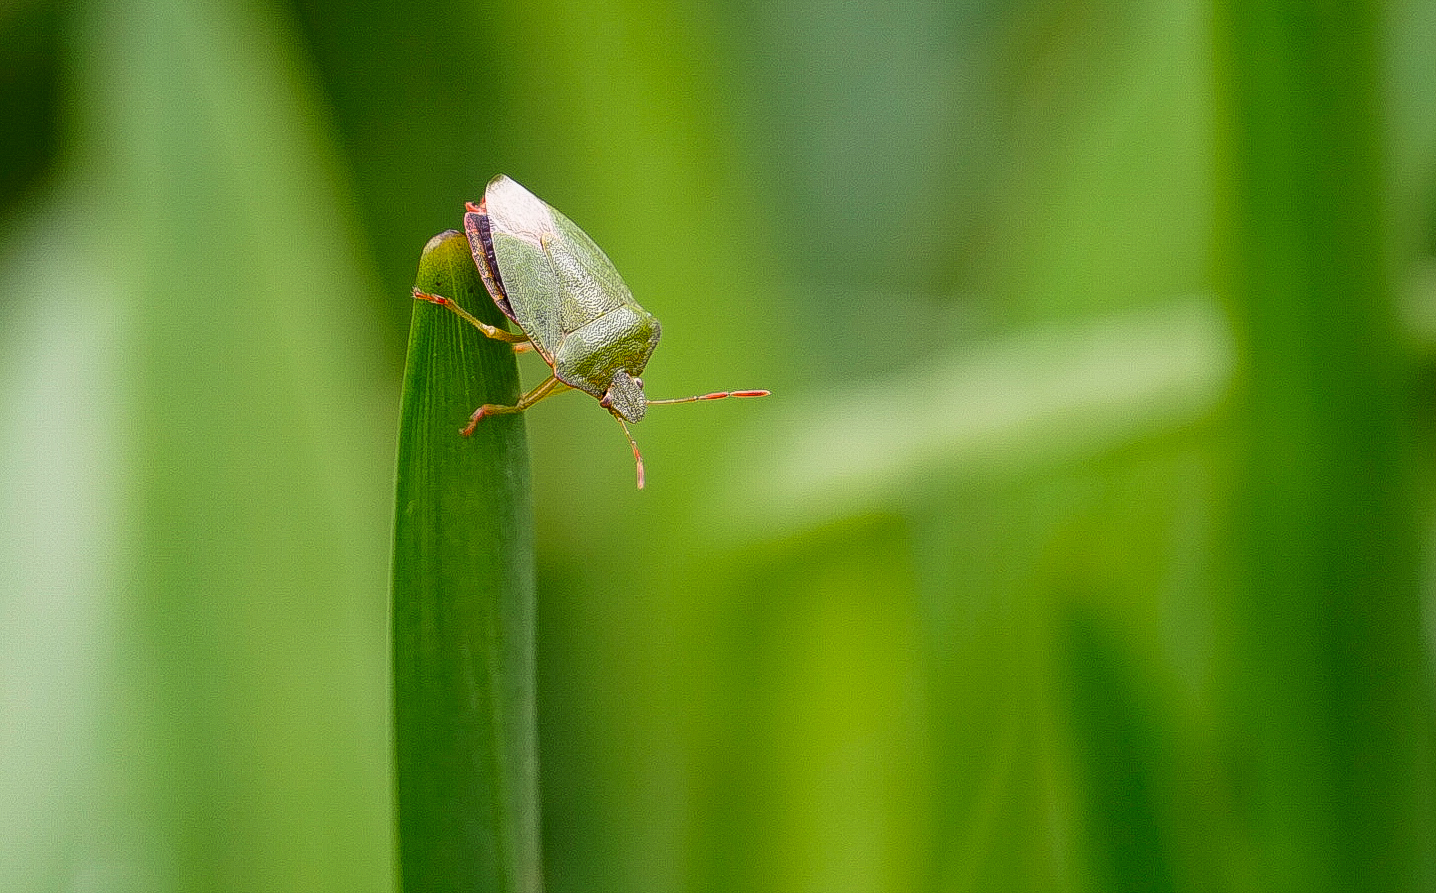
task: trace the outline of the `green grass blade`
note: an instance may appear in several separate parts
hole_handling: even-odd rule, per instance
[[[1390,224],[1384,180],[1386,96],[1381,85],[1386,11],[1378,2],[1310,3],[1305,0],[1224,1],[1216,6],[1223,212],[1218,272],[1236,323],[1238,355],[1235,408],[1240,452],[1234,514],[1240,636],[1233,685],[1234,741],[1251,828],[1242,836],[1256,847],[1254,890],[1429,889],[1432,862],[1430,667],[1423,639],[1423,588],[1410,445],[1419,441],[1412,411],[1425,398],[1404,352],[1389,275]]]
[[[35,408],[6,440],[48,449],[49,473],[20,497],[55,535],[35,540],[69,593],[32,593],[34,648],[75,641],[74,696],[42,664],[29,670],[46,683],[39,700],[83,712],[74,735],[58,734],[47,753],[70,787],[49,787],[35,802],[0,793],[21,823],[37,827],[55,857],[33,884],[0,877],[0,889],[288,890],[387,893],[392,885],[384,641],[394,375],[379,367],[361,250],[331,157],[330,136],[285,16],[254,4],[189,0],[104,0],[79,6],[67,31],[63,186],[40,205],[45,246],[32,265],[32,289],[0,296],[8,341],[21,303],[59,322],[44,352],[25,352],[47,390],[5,394]],[[46,779],[0,734],[1,776]],[[10,709],[14,677],[2,669],[6,717],[48,735],[51,721]],[[15,575],[0,567],[0,626],[10,633]],[[79,506],[92,537],[65,528],[57,497]],[[16,853],[14,825],[0,817],[0,850]],[[75,640],[66,630],[72,622],[95,637]],[[7,542],[39,530],[13,531],[0,521]],[[91,772],[70,748],[94,755]],[[65,434],[35,442],[47,427]]]
[[[1215,305],[1203,298],[1185,299],[1093,320],[1086,325],[1036,328],[982,345],[966,345],[951,357],[934,356],[926,366],[806,401],[793,400],[785,418],[769,423],[734,464],[748,470],[746,487],[732,487],[712,500],[715,518],[746,534],[774,535],[873,510],[902,499],[904,491],[928,487],[934,475],[1029,474],[1035,469],[1100,453],[1126,441],[1189,425],[1210,411],[1231,379],[1231,338]],[[873,419],[881,424],[854,427],[853,418]],[[921,401],[894,399],[907,393],[924,395]]]
[[[535,722],[533,535],[528,459],[522,416],[508,415],[486,419],[468,439],[458,434],[473,409],[485,402],[512,404],[518,397],[518,373],[511,346],[489,339],[443,307],[416,302],[401,404],[393,572],[393,656],[398,829],[402,889],[430,893],[479,890],[527,893],[540,889]],[[449,297],[485,321],[499,326],[502,318],[485,291],[461,233],[447,231],[426,245],[416,285],[423,290]]]

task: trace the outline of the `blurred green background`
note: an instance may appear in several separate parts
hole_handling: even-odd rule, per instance
[[[665,334],[644,379],[655,397],[764,386],[773,398],[657,410],[635,432],[648,460],[648,490],[635,492],[630,452],[607,414],[579,395],[549,401],[528,414],[539,541],[539,686],[545,870],[551,893],[1436,889],[1430,602],[1434,535],[1430,453],[1436,322],[1436,3],[1148,0],[336,2],[332,0],[9,0],[0,12],[0,890],[386,891],[394,888],[387,697],[387,577],[397,399],[418,251],[503,171],[576,220],[607,250]]]

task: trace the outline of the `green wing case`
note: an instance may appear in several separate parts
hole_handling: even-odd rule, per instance
[[[574,223],[505,176],[491,182],[485,196],[494,253],[516,320],[561,381],[601,399],[620,369],[638,377],[659,341],[660,328],[656,318],[639,306],[613,264],[591,238]]]

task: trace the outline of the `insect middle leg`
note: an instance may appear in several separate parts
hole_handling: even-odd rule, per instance
[[[446,307],[477,328],[486,336],[492,339],[519,345],[529,343],[528,336],[521,334],[511,333],[503,329],[485,323],[470,314],[451,299],[422,291],[415,287],[411,292],[415,299]],[[524,350],[525,348],[515,346],[515,350]]]
[[[571,389],[569,385],[562,382],[553,376],[549,376],[541,384],[522,396],[516,404],[511,406],[488,404],[482,405],[474,412],[468,425],[460,431],[465,436],[471,435],[480,421],[486,416],[521,412],[548,396]]]

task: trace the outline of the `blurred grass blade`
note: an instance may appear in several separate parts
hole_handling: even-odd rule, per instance
[[[1063,670],[1062,702],[1080,744],[1073,752],[1075,771],[1088,812],[1084,826],[1095,889],[1151,891],[1157,893],[1179,889],[1173,862],[1172,828],[1161,819],[1163,780],[1159,768],[1167,763],[1160,706],[1145,701],[1140,686],[1143,671],[1139,660],[1089,606],[1078,603],[1066,606],[1056,626],[1055,654]]]
[[[1240,454],[1233,502],[1238,580],[1233,732],[1256,872],[1253,890],[1432,889],[1431,682],[1422,608],[1423,579],[1409,445],[1419,442],[1411,412],[1425,398],[1401,341],[1388,273],[1391,227],[1386,205],[1382,39],[1387,12],[1381,4],[1225,0],[1215,6],[1223,199],[1218,273],[1238,331],[1235,418]]]
[[[83,232],[82,263],[16,300],[113,328],[112,378],[99,383],[53,368],[46,380],[73,393],[87,427],[108,424],[93,408],[106,399],[113,441],[80,441],[111,452],[72,461],[112,469],[118,523],[95,544],[116,570],[87,597],[109,634],[106,662],[90,665],[103,695],[91,731],[104,758],[72,826],[49,831],[78,842],[51,889],[296,890],[384,893],[393,888],[384,649],[392,414],[392,378],[376,360],[363,257],[330,155],[329,138],[286,17],[258,4],[191,0],[106,0],[77,7],[68,52],[65,191],[54,197],[65,247]],[[70,474],[32,492],[38,510],[56,519],[57,496],[87,481]],[[77,538],[63,533],[52,541],[57,556],[73,554]],[[70,247],[44,263],[64,264]]]
[[[1226,387],[1230,373],[1230,335],[1211,301],[1190,297],[1167,305],[1115,315],[1080,327],[1033,330],[864,387],[849,387],[791,411],[787,420],[772,424],[741,461],[743,467],[763,470],[750,487],[714,501],[724,514],[749,532],[769,533],[812,526],[879,506],[910,485],[938,473],[986,471],[1019,472],[1045,463],[1090,455],[1136,437],[1186,423],[1209,411]]]
[[[518,373],[511,346],[487,338],[445,308],[416,301],[401,404],[393,572],[394,693],[398,824],[402,888],[411,893],[451,893],[474,890],[530,893],[540,887],[535,723],[533,535],[528,460],[522,415],[487,418],[468,439],[458,434],[473,409],[485,402],[512,404],[518,397]],[[434,238],[424,250],[416,286],[453,299],[486,322],[499,325],[503,319],[485,291],[462,234],[450,231]]]

